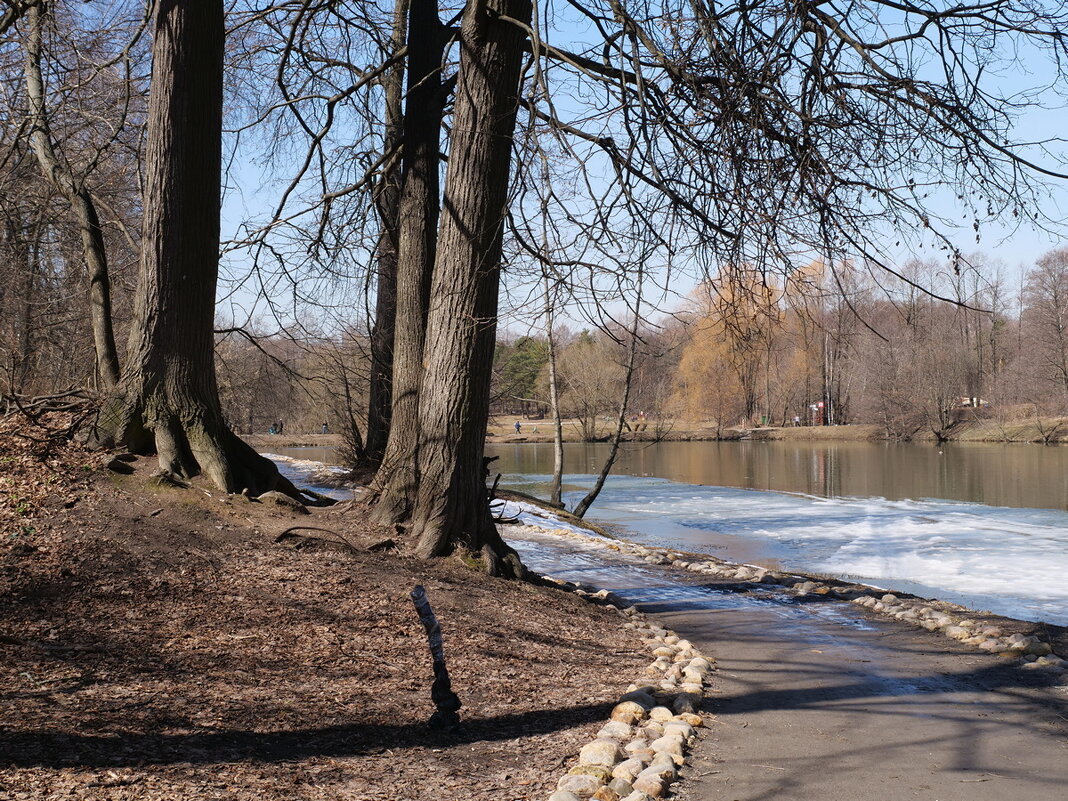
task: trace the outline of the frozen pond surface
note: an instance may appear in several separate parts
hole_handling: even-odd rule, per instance
[[[731,560],[823,574],[943,599],[1017,618],[1068,625],[1068,514],[1064,511],[999,507],[934,499],[892,501],[881,498],[828,498],[778,492],[692,485],[652,477],[612,476],[591,511],[591,518],[626,528],[629,538],[649,544],[717,555]],[[511,474],[502,478],[502,485],[537,494],[547,477]],[[578,486],[592,483],[592,475],[568,478]],[[572,490],[564,500],[573,503],[581,492]]]

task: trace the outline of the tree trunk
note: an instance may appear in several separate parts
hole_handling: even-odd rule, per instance
[[[431,280],[437,247],[440,135],[444,97],[440,75],[445,33],[438,17],[437,5],[431,0],[412,0],[408,33],[408,91],[405,114],[403,175],[398,224],[397,303],[393,358],[391,427],[385,453],[374,483],[379,495],[374,516],[380,522],[400,522],[410,517],[418,482],[419,395],[424,371],[424,348]]]
[[[547,319],[548,371],[551,412],[554,436],[553,443],[554,463],[553,474],[550,486],[550,503],[555,506],[562,507],[562,481],[564,456],[562,422],[559,401],[558,376],[556,366],[556,357],[555,336],[553,331],[554,317],[552,300],[547,272],[543,277]]]
[[[460,33],[460,62],[441,226],[427,328],[426,368],[419,405],[421,431],[417,461],[419,480],[412,530],[418,541],[416,552],[423,557],[442,556],[459,549],[481,556],[489,573],[516,577],[525,571],[518,557],[500,538],[490,512],[485,483],[483,457],[496,322],[503,229],[523,42],[521,28],[496,18],[502,14],[529,25],[532,11],[529,0],[475,0],[465,10]]]
[[[576,506],[572,514],[582,519],[599,494],[616,461],[621,442],[623,430],[626,423],[626,414],[632,387],[635,368],[642,297],[642,271],[639,267],[638,276],[638,290],[633,325],[630,332],[630,343],[625,373],[623,395],[621,399],[610,451],[603,464],[595,484]]]
[[[143,247],[127,363],[119,389],[101,412],[102,441],[121,443],[139,452],[157,452],[161,470],[185,478],[203,472],[220,488],[230,492],[248,489],[254,494],[274,488],[297,494],[272,464],[231,432],[221,414],[214,364],[213,324],[219,259],[223,36],[223,0],[157,0],[145,168]]]
[[[377,249],[376,268],[376,311],[370,346],[371,357],[366,440],[364,461],[376,468],[381,462],[386,447],[391,421],[393,354],[397,305],[397,276],[398,222],[402,177],[398,167],[399,159],[393,159],[382,181],[377,198],[377,209],[382,228]],[[402,61],[390,68],[384,79],[385,109],[385,126],[384,147],[387,152],[401,149],[403,134],[403,109],[404,69]],[[399,52],[406,42],[409,0],[397,0],[394,12],[394,24],[391,42],[391,56]]]
[[[26,39],[25,75],[30,122],[30,141],[45,178],[56,188],[70,205],[81,235],[83,255],[88,272],[90,287],[90,315],[97,360],[97,373],[102,389],[111,391],[119,381],[119,363],[113,328],[108,264],[102,231],[95,203],[84,181],[77,180],[67,163],[61,160],[55,152],[46,112],[46,92],[41,68],[42,54],[42,31],[46,12],[44,3],[27,8],[28,33]]]

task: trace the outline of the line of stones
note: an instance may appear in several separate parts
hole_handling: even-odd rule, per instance
[[[969,609],[939,601],[938,606],[953,610],[952,614],[939,608],[934,608],[924,599],[907,599],[857,584],[830,584],[757,566],[737,564],[703,556],[700,561],[689,561],[671,550],[641,545],[623,540],[611,540],[570,529],[547,529],[528,526],[524,528],[532,533],[546,533],[580,540],[587,544],[637,557],[650,564],[667,566],[707,575],[755,584],[781,585],[799,596],[811,595],[832,596],[865,607],[871,611],[945,636],[989,653],[1021,661],[1021,668],[1068,675],[1068,661],[1053,653],[1050,644],[1033,635],[1006,634],[997,626],[984,625],[982,621],[969,616]]]
[[[704,656],[688,641],[648,620],[634,607],[619,609],[620,598],[605,590],[596,591],[546,576],[551,581],[576,593],[601,602],[605,608],[619,611],[627,617],[624,627],[636,631],[651,650],[654,658],[639,681],[630,685],[611,712],[610,719],[598,732],[596,738],[580,750],[577,762],[558,782],[557,789],[547,801],[651,801],[667,796],[670,786],[679,779],[679,768],[687,762],[687,756],[704,721],[700,711],[707,682],[715,660]]]

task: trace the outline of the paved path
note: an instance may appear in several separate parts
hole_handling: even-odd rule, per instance
[[[859,799],[863,801],[1014,801],[1018,799],[1068,800],[1068,687],[1051,685],[1049,675],[1022,670],[938,636],[896,623],[868,617],[854,605],[833,601],[803,601],[770,592],[756,598],[664,570],[626,564],[541,537],[532,543],[519,543],[529,565],[561,577],[612,588],[718,659],[711,700],[715,720],[684,780],[679,798],[724,801],[830,801]]]

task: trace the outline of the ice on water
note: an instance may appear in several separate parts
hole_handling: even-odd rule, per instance
[[[736,488],[691,485],[658,478],[612,475],[591,512],[594,519],[624,526],[635,540],[654,545],[708,553],[743,562],[775,561],[785,568],[827,574],[952,601],[1014,617],[1068,625],[1068,511],[997,507],[935,499],[829,498]],[[508,502],[496,511],[532,526],[569,529],[578,528],[528,504]],[[321,463],[267,454],[287,477],[307,485],[307,479],[327,468]],[[501,484],[538,494],[546,476],[508,475]],[[569,475],[571,485],[579,488],[564,496],[570,508],[594,477]],[[327,487],[313,487],[336,497],[350,497],[350,492]]]
[[[710,553],[743,561],[775,560],[786,568],[828,574],[953,601],[1015,617],[1068,625],[1068,511],[1010,508],[932,499],[830,498],[734,488],[690,485],[657,478],[612,476],[592,511],[592,517],[628,527],[642,542]],[[506,484],[532,490],[545,476],[506,476]],[[574,484],[584,486],[593,477],[576,477]]]

